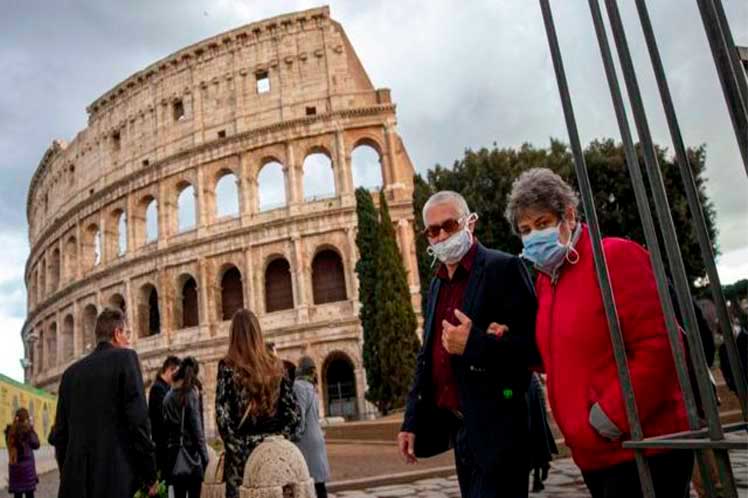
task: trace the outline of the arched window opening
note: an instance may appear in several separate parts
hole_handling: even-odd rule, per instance
[[[158,202],[154,199],[151,198],[147,205],[145,212],[145,239],[146,243],[152,242],[157,240],[159,236],[158,221]]]
[[[239,200],[238,181],[236,176],[232,173],[227,173],[220,178],[216,185],[215,197],[216,199],[216,214],[218,218],[230,216],[234,217],[239,216]]]
[[[150,284],[146,284],[141,289],[139,307],[139,337],[147,337],[159,334],[161,331],[161,322],[158,292],[154,286]]]
[[[194,278],[188,277],[183,283],[181,291],[181,328],[188,328],[198,326],[199,322],[198,297],[197,290],[197,284]]]
[[[272,312],[288,309],[292,309],[294,305],[290,266],[287,260],[283,258],[279,258],[272,261],[268,266],[265,273],[265,284],[266,312]]]
[[[316,255],[313,261],[312,266],[313,295],[315,304],[321,304],[347,300],[344,268],[340,257],[334,250],[323,250]]]
[[[244,306],[244,301],[241,272],[234,266],[224,272],[221,281],[221,294],[222,316],[222,320],[230,320],[235,312]]]
[[[354,187],[357,188],[362,187],[368,190],[377,190],[381,189],[383,184],[382,173],[381,157],[377,150],[368,145],[360,145],[355,147],[351,155],[352,171]]]
[[[337,416],[351,419],[356,417],[358,412],[356,390],[356,378],[353,364],[348,356],[343,353],[337,352],[331,354],[326,361],[326,365],[323,371],[326,399],[327,411],[326,416],[331,417]]]
[[[95,335],[95,326],[98,312],[96,306],[89,304],[83,309],[83,318],[82,323],[83,327],[82,340],[82,351],[87,352],[93,350],[97,343]]]
[[[74,355],[74,319],[72,315],[67,315],[64,319],[63,323],[62,346],[62,359],[63,363],[66,363],[73,359]]]
[[[178,195],[177,208],[178,232],[184,232],[194,229],[196,225],[196,208],[194,187],[189,184],[185,184]]]
[[[285,176],[282,165],[279,162],[273,161],[267,163],[262,167],[258,176],[258,181],[259,211],[266,211],[286,206],[286,197]]]
[[[335,179],[331,160],[325,153],[312,153],[305,158],[303,165],[303,193],[305,201],[312,201],[330,198],[336,196],[335,183]]]

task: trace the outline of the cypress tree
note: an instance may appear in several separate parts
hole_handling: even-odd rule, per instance
[[[373,393],[377,392],[382,381],[377,354],[377,330],[374,323],[376,270],[377,259],[376,257],[379,240],[379,228],[378,213],[372,199],[370,192],[364,188],[359,188],[355,191],[358,228],[356,239],[356,243],[360,257],[356,264],[355,270],[358,276],[360,309],[359,317],[363,330],[363,361],[368,387],[366,398],[376,404],[378,397]]]
[[[376,273],[374,299],[375,308],[373,326],[376,331],[377,347],[376,355],[379,361],[379,377],[370,386],[370,400],[376,403],[382,414],[387,414],[389,410],[403,405],[413,377],[419,343],[416,333],[417,323],[411,300],[407,277],[384,193],[380,191],[380,209],[379,246],[376,252]]]

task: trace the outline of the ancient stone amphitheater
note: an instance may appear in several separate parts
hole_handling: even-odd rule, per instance
[[[30,184],[27,207],[31,252],[24,272],[28,291],[28,317],[23,329],[26,381],[55,392],[64,368],[94,347],[93,328],[96,315],[105,306],[118,306],[126,312],[149,385],[166,354],[194,355],[202,362],[206,393],[206,425],[213,432],[213,401],[216,366],[226,349],[229,319],[241,305],[257,311],[267,336],[285,360],[296,361],[303,353],[312,356],[319,365],[324,414],[357,417],[367,411],[361,353],[362,336],[357,315],[355,187],[383,188],[390,203],[416,309],[419,286],[413,240],[412,165],[396,129],[396,112],[387,89],[375,89],[343,30],[325,7],[281,16],[240,27],[185,48],[141,70],[101,96],[88,107],[88,126],[69,143],[55,139],[43,156]]]

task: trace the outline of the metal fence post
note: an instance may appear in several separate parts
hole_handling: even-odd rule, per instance
[[[624,344],[602,245],[602,239],[594,203],[594,199],[576,123],[551,10],[548,0],[539,0],[542,12],[560,95],[575,164],[576,174],[579,184],[583,207],[590,231],[595,266],[609,328],[628,418],[633,440],[643,440],[643,434],[639,419],[626,357]],[[635,453],[643,491],[646,498],[655,498],[650,471],[642,449],[637,449]]]

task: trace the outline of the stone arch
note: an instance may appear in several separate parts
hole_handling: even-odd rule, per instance
[[[116,208],[110,212],[106,222],[104,238],[106,246],[106,252],[108,261],[125,255],[127,250],[127,215],[123,208]]]
[[[61,340],[62,338],[62,363],[66,363],[73,359],[75,350],[74,337],[74,332],[75,326],[73,314],[67,314],[63,320],[63,326]]]
[[[258,211],[268,211],[274,209],[285,207],[287,203],[288,196],[286,190],[286,172],[282,163],[273,157],[267,157],[262,163],[258,171],[257,180],[257,207]]]
[[[49,263],[50,270],[49,274],[50,278],[50,287],[53,292],[59,289],[60,285],[61,269],[61,254],[59,248],[55,247],[52,252],[51,257]]]
[[[303,197],[305,201],[311,201],[335,197],[337,194],[337,185],[332,156],[326,148],[320,146],[316,146],[309,149],[303,161]]]
[[[82,331],[81,338],[82,342],[81,346],[81,350],[85,352],[90,351],[95,348],[97,341],[95,335],[95,327],[98,314],[96,306],[92,304],[87,304],[82,311]]]
[[[278,256],[269,260],[264,272],[265,280],[265,308],[267,313],[289,309],[294,309],[293,289],[290,264],[286,258],[282,256]]]
[[[69,282],[75,279],[78,262],[78,253],[77,240],[75,236],[71,235],[65,242],[63,256],[63,272],[65,280]]]
[[[197,211],[196,192],[194,186],[187,181],[182,181],[177,184],[176,193],[177,191],[177,229],[178,233],[185,232],[196,228],[197,224]]]
[[[220,170],[216,176],[214,192],[215,198],[215,214],[217,218],[232,217],[238,217],[240,213],[239,181],[237,176],[233,170],[226,168]]]
[[[183,273],[177,280],[177,289],[179,293],[178,297],[175,302],[176,320],[177,328],[181,329],[199,326],[199,304],[197,282],[195,278],[188,273]]]
[[[325,415],[330,416],[341,416],[351,420],[358,417],[358,407],[356,365],[348,354],[337,349],[328,354],[323,363],[321,371],[322,387],[325,403]]]
[[[85,258],[86,268],[90,269],[100,264],[102,255],[102,235],[99,226],[95,223],[90,223],[85,230],[85,237],[83,247],[83,253]]]
[[[137,202],[132,221],[133,225],[134,243],[135,247],[141,247],[149,243],[156,241],[159,237],[159,233],[158,212],[159,208],[158,201],[153,195],[148,194],[144,196]]]
[[[232,264],[226,264],[219,273],[220,277],[220,315],[223,320],[230,320],[235,312],[244,307],[244,296],[242,279],[242,275],[238,267]]]
[[[45,335],[45,345],[44,345],[46,360],[46,368],[50,369],[57,365],[57,323],[52,321]]]
[[[368,190],[380,190],[383,185],[383,169],[381,148],[378,143],[369,138],[362,138],[355,143],[351,153],[351,169],[354,188],[362,187]]]
[[[313,298],[315,305],[333,302],[343,301],[347,300],[345,268],[344,270],[343,260],[337,250],[329,247],[325,247],[318,251],[312,262],[312,276]]]
[[[161,330],[161,314],[159,304],[159,296],[157,288],[152,283],[147,283],[140,287],[138,303],[138,333],[139,337],[147,337],[160,334]]]

